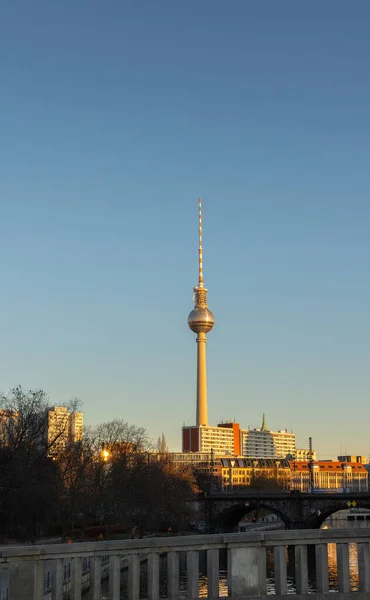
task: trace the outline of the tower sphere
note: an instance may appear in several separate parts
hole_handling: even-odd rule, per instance
[[[188,317],[188,323],[189,327],[193,332],[198,333],[208,333],[214,327],[215,321],[213,313],[209,309],[205,307],[195,307],[190,313]]]

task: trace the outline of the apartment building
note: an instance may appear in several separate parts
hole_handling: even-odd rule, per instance
[[[55,406],[47,410],[47,436],[48,446],[50,446],[50,454],[56,454],[64,450],[68,443],[74,443],[80,441],[82,438],[83,424],[83,413],[79,412],[69,412],[67,408],[63,406]]]
[[[241,430],[241,455],[246,456],[265,458],[286,458],[288,455],[295,456],[296,448],[295,434],[286,430],[273,431],[267,428],[265,416],[264,414],[261,429],[255,429]]]
[[[240,455],[240,427],[238,423],[228,421],[215,426],[204,425],[185,427],[182,428],[182,448],[183,452],[211,453],[212,452],[216,455]]]

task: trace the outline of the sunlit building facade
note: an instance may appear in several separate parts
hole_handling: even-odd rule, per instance
[[[301,461],[290,461],[291,475],[291,489],[303,492],[307,492],[312,489],[311,482],[311,467],[313,474],[313,490],[340,490],[352,492],[368,492],[368,473],[363,464],[351,462],[327,461],[317,461],[312,463]]]
[[[253,486],[254,482],[258,481],[261,486],[261,479],[265,480],[262,485],[268,486],[269,481],[272,483],[271,487],[278,486],[285,489],[289,489],[291,472],[289,461],[285,459],[268,459],[239,457],[231,458],[226,457],[221,459],[221,468],[222,488],[231,489],[238,487],[242,487]]]
[[[68,444],[77,442],[82,439],[83,425],[83,413],[79,412],[69,412],[67,408],[62,406],[55,406],[47,411],[47,441],[50,448],[49,454],[57,454],[63,451]]]
[[[241,454],[244,456],[249,456],[263,458],[286,458],[288,455],[295,456],[296,446],[295,434],[286,430],[273,431],[267,428],[265,416],[264,414],[261,429],[241,430]]]
[[[316,461],[317,459],[317,454],[315,450],[312,450],[312,452],[308,449],[300,449],[296,448],[295,455],[292,455],[292,459],[298,461],[307,461],[312,460]]]
[[[183,441],[182,446],[183,452],[199,452],[208,453],[212,452],[216,455],[240,455],[240,428],[238,423],[226,422],[228,423],[222,423],[217,426],[210,426],[188,427],[184,426],[182,430]]]

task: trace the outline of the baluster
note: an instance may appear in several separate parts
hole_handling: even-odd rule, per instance
[[[208,598],[219,598],[219,549],[213,549],[211,550],[207,550],[207,578]]]
[[[328,562],[328,551],[327,544],[316,544],[315,547],[316,576],[316,585],[318,593],[324,594],[329,592],[329,585]]]
[[[169,600],[178,600],[179,596],[179,556],[178,552],[172,551],[167,553],[167,569],[168,591],[168,596]]]
[[[90,584],[92,592],[91,593],[91,600],[101,600],[101,588],[102,566],[102,561],[101,556],[92,556],[90,563]]]
[[[296,545],[295,548],[295,569],[296,591],[297,594],[308,594],[308,578],[307,555],[307,545]]]
[[[120,558],[117,554],[109,557],[109,600],[120,600]]]
[[[6,596],[8,589],[8,564],[3,562],[2,561],[0,568],[0,594],[1,600],[2,600],[7,597]]]
[[[198,599],[199,595],[199,551],[187,551],[187,596],[188,600]]]
[[[34,600],[43,600],[44,598],[45,571],[44,561],[40,559],[35,561],[35,568],[34,591]]]
[[[71,600],[81,600],[82,576],[82,561],[81,557],[75,557],[72,559],[71,582]]]
[[[286,546],[274,546],[274,571],[275,593],[277,595],[287,595],[287,573],[286,550]]]
[[[350,583],[349,556],[349,548],[347,543],[336,543],[337,563],[338,589],[339,593],[349,593],[351,588]]]
[[[139,600],[140,592],[140,554],[133,554],[129,556],[128,563],[128,596],[129,600]]]
[[[148,557],[148,600],[159,600],[159,583],[160,561],[160,557],[158,553],[151,553]]]
[[[52,577],[52,600],[63,600],[63,592],[64,570],[64,562],[62,558],[58,558],[55,562]]]
[[[370,592],[370,572],[369,549],[369,542],[360,542],[357,544],[358,554],[359,583],[359,592]]]

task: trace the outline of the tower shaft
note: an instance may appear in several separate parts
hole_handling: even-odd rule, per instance
[[[197,393],[196,418],[196,426],[204,425],[208,425],[207,392],[206,360],[206,334],[199,331],[197,339]]]

